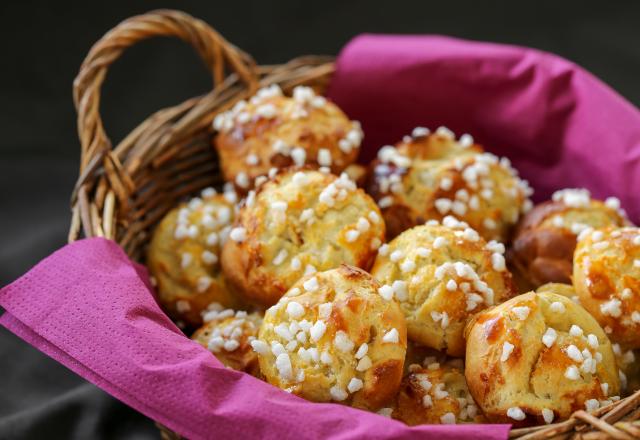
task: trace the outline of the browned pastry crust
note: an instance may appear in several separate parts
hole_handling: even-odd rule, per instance
[[[387,227],[387,236],[391,239],[407,229],[431,219],[441,220],[450,214],[466,222],[488,240],[506,241],[521,212],[529,208],[530,203],[527,197],[532,193],[526,181],[520,180],[508,160],[486,153],[465,134],[457,141],[449,130],[441,127],[434,133],[420,132],[395,146],[383,146],[378,153],[378,159],[371,163],[367,190],[381,207]]]
[[[349,120],[337,106],[322,96],[317,96],[311,88],[299,86],[294,89],[292,98],[284,96],[278,86],[274,85],[261,90],[248,101],[241,101],[232,109],[217,116],[213,124],[218,132],[213,142],[220,158],[223,175],[226,181],[234,182],[242,193],[254,187],[256,178],[267,175],[271,170],[292,166],[326,167],[337,175],[356,159],[363,135],[358,122]]]
[[[584,232],[580,235],[574,257],[573,283],[581,304],[590,312],[605,330],[612,342],[618,343],[625,349],[640,349],[640,228],[630,227],[619,228],[609,227]]]
[[[223,194],[216,194],[213,189],[205,189],[200,197],[196,197],[170,211],[161,221],[153,232],[147,253],[147,265],[155,283],[159,302],[171,317],[193,326],[202,325],[201,313],[210,304],[214,302],[219,303],[226,307],[236,308],[241,306],[240,298],[235,294],[222,273],[219,262],[222,245],[228,233],[235,214],[236,203],[236,193],[228,190]]]
[[[227,278],[244,298],[253,303],[264,306],[273,305],[303,275],[336,267],[343,263],[368,269],[374,261],[377,249],[384,240],[385,228],[380,212],[372,199],[344,175],[339,177],[313,170],[293,168],[282,170],[252,193],[240,210],[233,228],[222,252],[222,267]]]
[[[535,425],[563,420],[579,409],[592,411],[618,398],[620,389],[616,364],[611,344],[603,330],[589,313],[566,296],[545,291],[538,293],[532,292],[518,296],[504,303],[480,313],[468,324],[466,332],[467,343],[465,373],[470,392],[488,420],[493,423],[511,423],[517,426]]]
[[[573,269],[572,263],[577,234],[586,227],[598,227],[610,225],[621,226],[627,223],[626,218],[615,207],[615,203],[612,198],[608,205],[599,201],[590,199],[587,192],[576,190],[565,190],[565,195],[572,191],[577,195],[569,201],[572,205],[565,203],[566,197],[556,197],[557,200],[545,202],[536,206],[523,217],[514,234],[513,245],[508,254],[508,259],[515,269],[534,289],[543,284],[551,282],[570,283]]]
[[[469,317],[481,310],[499,303],[513,296],[515,291],[510,274],[506,268],[503,256],[504,246],[496,242],[488,243],[466,224],[451,217],[446,217],[442,225],[433,220],[424,225],[415,227],[404,232],[380,249],[371,272],[383,285],[380,295],[398,301],[407,321],[409,339],[422,345],[443,351],[452,356],[463,356],[465,349],[463,331]]]
[[[376,410],[389,402],[397,392],[402,376],[407,341],[404,318],[396,302],[383,300],[377,293],[379,283],[366,272],[352,266],[342,265],[335,269],[309,275],[298,280],[277,304],[267,310],[257,340],[252,343],[259,355],[260,369],[269,383],[312,401],[321,402],[334,401],[365,409]]]

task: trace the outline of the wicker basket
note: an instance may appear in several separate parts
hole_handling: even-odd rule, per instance
[[[277,82],[286,92],[301,84],[313,87],[320,92],[324,91],[334,70],[333,59],[308,55],[278,66],[257,66],[250,56],[231,44],[205,23],[182,12],[159,10],[131,18],[118,25],[93,46],[83,63],[73,85],[74,101],[78,114],[78,133],[82,147],[79,176],[71,198],[72,220],[68,240],[73,241],[83,237],[105,237],[118,242],[132,259],[140,261],[154,225],[182,198],[206,187],[222,183],[216,157],[211,147],[212,121],[216,114],[229,108],[238,100],[248,98],[260,87]],[[173,36],[181,39],[195,48],[213,77],[213,89],[205,95],[190,99],[176,106],[158,111],[143,122],[115,147],[106,135],[99,112],[101,86],[109,67],[126,48],[142,40],[156,36]],[[627,439],[640,438],[640,391],[591,414],[578,410],[569,420],[548,426],[513,430],[510,437],[524,439],[559,438],[601,439],[606,438]],[[181,437],[160,426],[163,439],[176,439]]]

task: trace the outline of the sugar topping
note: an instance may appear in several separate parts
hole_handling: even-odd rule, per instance
[[[512,407],[507,409],[507,415],[508,417],[517,421],[521,421],[525,419],[526,415],[521,408],[517,407]]]
[[[568,188],[554,192],[552,196],[552,200],[557,202],[561,202],[567,206],[572,207],[587,207],[591,202],[591,196],[590,192],[586,189],[582,188]]]
[[[514,349],[514,345],[508,342],[504,342],[502,351],[500,359],[501,362],[506,362],[509,358]]]
[[[554,344],[557,338],[557,333],[554,329],[549,327],[544,334],[542,338],[542,341],[545,346],[549,348]]]
[[[384,341],[382,342],[391,343],[398,343],[399,341],[399,333],[396,328],[392,328],[392,329],[385,333],[382,339]]]

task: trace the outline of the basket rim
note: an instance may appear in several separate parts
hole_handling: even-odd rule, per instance
[[[78,134],[81,145],[79,175],[71,196],[72,217],[68,238],[69,243],[84,237],[101,236],[121,243],[122,214],[130,208],[131,199],[136,190],[138,171],[151,163],[144,156],[167,151],[170,147],[200,133],[211,133],[211,122],[215,115],[231,107],[239,100],[249,97],[261,86],[280,83],[286,91],[298,85],[328,80],[335,70],[334,56],[310,55],[299,57],[283,64],[257,65],[252,57],[226,40],[206,23],[183,12],[161,9],[132,17],[122,22],[104,35],[89,51],[74,82],[74,102],[78,115]],[[182,39],[195,48],[213,78],[213,89],[207,93],[188,99],[176,105],[157,111],[144,120],[114,147],[105,132],[99,112],[101,85],[106,77],[109,66],[129,47],[142,40],[158,36],[170,36]],[[591,413],[581,410],[575,412],[569,419],[554,424],[510,430],[510,438],[535,439],[584,434],[589,430],[616,438],[625,439],[640,435],[640,422],[628,421],[629,413],[636,421],[640,416],[640,391]],[[164,438],[181,438],[161,425],[157,424]]]

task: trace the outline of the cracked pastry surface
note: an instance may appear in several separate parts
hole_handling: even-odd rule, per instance
[[[358,121],[351,121],[335,104],[316,94],[312,88],[301,86],[294,88],[292,97],[284,96],[277,84],[259,90],[249,101],[240,101],[230,110],[216,116],[213,127],[219,132],[213,142],[220,158],[222,170],[225,180],[235,183],[239,190],[245,192],[255,186],[255,179],[267,175],[271,169],[307,165],[315,167],[326,167],[337,175],[356,159],[363,135]]]
[[[342,264],[338,268],[306,276],[298,281],[277,304],[267,310],[257,340],[251,343],[258,354],[261,370],[268,382],[311,401],[322,402],[334,401],[365,409],[375,410],[386,404],[395,394],[401,381],[407,342],[404,319],[396,302],[383,300],[377,293],[378,282],[363,270]]]
[[[221,248],[230,230],[230,226],[233,220],[237,199],[235,192],[229,187],[223,194],[218,194],[213,188],[202,190],[201,196],[194,198],[170,211],[161,221],[153,232],[147,253],[147,266],[156,283],[156,288],[159,301],[171,317],[196,326],[202,324],[201,313],[210,304],[215,302],[233,308],[241,305],[222,273],[219,260]]]
[[[533,288],[549,282],[571,283],[573,255],[578,234],[589,227],[623,226],[629,223],[620,207],[620,201],[613,197],[600,201],[591,198],[589,191],[582,189],[565,189],[553,193],[552,200],[537,205],[525,215],[519,224],[514,235],[513,245],[508,254],[509,260],[516,268],[517,272],[527,280]]]
[[[397,300],[407,320],[409,339],[425,346],[445,351],[452,356],[462,356],[464,352],[464,328],[468,318],[483,309],[501,302],[515,294],[510,274],[504,263],[504,246],[494,241],[488,243],[466,224],[447,216],[441,224],[434,220],[406,231],[379,249],[371,274],[383,284],[379,291],[383,297]]]
[[[574,257],[573,282],[581,304],[590,312],[605,330],[611,340],[628,349],[640,348],[640,228],[632,227],[615,228],[610,227],[592,230],[585,230],[579,237]]]
[[[248,301],[265,306],[273,305],[301,276],[337,267],[342,263],[368,269],[374,260],[377,249],[384,239],[385,227],[380,212],[372,199],[343,174],[340,178],[317,171],[296,168],[282,170],[270,180],[260,186],[255,193],[250,192],[238,215],[222,253],[222,264],[226,277]]]
[[[236,370],[246,372],[259,378],[260,374],[257,355],[250,345],[252,341],[256,339],[263,318],[258,312],[248,313],[244,311],[237,311],[230,309],[226,309],[219,304],[213,302],[203,313],[204,324],[192,335],[192,339],[210,351],[226,366]]]
[[[465,374],[470,392],[488,420],[494,423],[512,423],[516,426],[525,426],[563,420],[577,410],[592,411],[618,398],[620,389],[616,364],[611,344],[603,330],[588,312],[565,296],[547,291],[520,295],[498,306],[480,313],[470,321],[466,332],[467,342]]]
[[[409,339],[425,346],[444,351],[451,356],[463,356],[465,344],[463,334],[467,319],[473,314],[509,298],[516,293],[503,256],[505,246],[494,241],[488,243],[466,224],[451,217],[446,217],[441,224],[434,220],[406,231],[387,244],[381,247],[371,272],[373,276],[381,282],[380,295],[389,300],[398,301],[407,321]]]
[[[482,150],[469,135],[463,135],[457,141],[452,132],[443,127],[431,134],[427,129],[418,127],[412,135],[396,146],[383,146],[378,153],[378,159],[372,163],[368,189],[381,208],[387,225],[389,239],[414,226],[430,219],[442,220],[448,214],[466,222],[488,240],[494,239],[505,242],[513,225],[517,222],[521,212],[525,211],[532,205],[528,198],[532,192],[526,181],[519,179],[507,158],[499,158]]]

